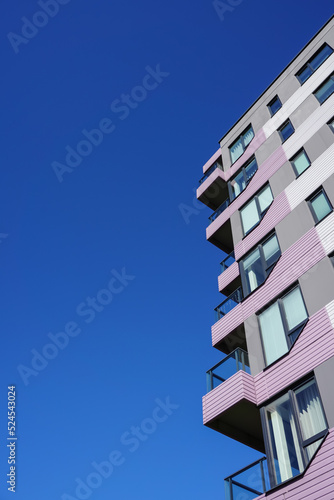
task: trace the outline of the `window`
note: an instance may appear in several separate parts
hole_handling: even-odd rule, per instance
[[[308,201],[309,206],[316,223],[320,222],[323,219],[330,213],[332,212],[333,208],[323,188],[322,188],[314,194]]]
[[[312,57],[301,69],[296,75],[296,76],[302,85],[333,52],[333,49],[329,45],[326,44],[318,51]]]
[[[278,130],[279,133],[281,138],[282,142],[284,142],[294,133],[294,129],[290,121],[291,120],[287,120]]]
[[[333,133],[334,131],[334,116],[328,123],[328,125],[332,131]]]
[[[276,235],[274,234],[261,244],[245,258],[239,263],[244,298],[248,295],[262,284],[270,273],[281,254],[280,249]]]
[[[275,96],[274,99],[272,99],[268,105],[269,110],[271,115],[272,116],[277,113],[277,112],[282,106],[281,102],[278,96]]]
[[[297,176],[301,175],[311,164],[311,163],[304,149],[302,149],[290,160],[295,172]]]
[[[254,136],[254,134],[251,124],[240,136],[229,148],[232,163],[233,163],[242,155]]]
[[[297,286],[281,298],[259,315],[259,319],[261,334],[265,356],[266,364],[269,365],[288,352],[289,348],[292,346],[308,320],[308,315],[299,286]]]
[[[287,393],[261,409],[261,415],[265,439],[271,487],[278,485],[302,473],[316,452],[327,432],[327,424],[315,379],[312,379]]]
[[[253,158],[245,165],[242,168],[236,176],[228,183],[229,195],[231,201],[235,199],[247,186],[253,176],[257,170],[257,163],[255,158]]]
[[[334,72],[328,79],[324,81],[320,87],[314,92],[314,94],[318,101],[322,104],[333,94],[334,90]]]
[[[260,191],[257,195],[240,210],[241,217],[243,228],[244,235],[246,235],[260,222],[273,200],[272,192],[269,183],[265,188]]]

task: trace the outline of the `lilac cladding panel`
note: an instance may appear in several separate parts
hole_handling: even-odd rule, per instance
[[[208,239],[230,218],[232,214],[242,207],[269,179],[287,160],[285,153],[281,145],[271,156],[260,165],[258,170],[254,175],[246,189],[222,212],[213,223],[210,224],[206,230],[207,238]]]
[[[239,304],[226,315],[213,325],[212,330],[212,343],[215,345],[254,313],[286,289],[318,262],[326,255],[316,230],[316,228],[312,228],[301,238],[288,249],[284,253],[280,258],[275,267],[264,284],[249,297]]]
[[[278,223],[291,212],[291,209],[285,192],[282,192],[276,197],[259,225],[248,235],[241,241],[235,245],[235,257],[237,261],[272,230],[273,230]]]

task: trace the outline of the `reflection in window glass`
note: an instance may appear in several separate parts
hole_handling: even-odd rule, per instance
[[[264,215],[265,212],[273,200],[273,196],[269,185],[268,185],[257,195],[243,208],[240,211],[243,226],[244,236],[254,227],[258,224]]]
[[[275,303],[263,312],[259,317],[261,331],[267,365],[269,365],[282,356],[288,351],[288,346],[278,303]]]
[[[330,75],[332,76],[324,82],[314,93],[315,96],[321,104],[329,97],[333,94],[334,90],[334,75]]]
[[[237,197],[247,186],[249,182],[257,170],[257,163],[254,157],[246,166],[242,167],[241,171],[229,182],[229,192],[231,201]]]
[[[278,96],[277,96],[267,105],[270,111],[272,117],[282,106],[281,102]]]
[[[305,171],[311,164],[311,163],[304,150],[302,150],[290,160],[294,168],[297,175],[299,175]]]
[[[231,158],[232,163],[234,163],[244,152],[246,148],[254,137],[254,133],[251,125],[242,135],[229,147]]]
[[[279,131],[281,138],[283,142],[287,140],[294,132],[294,129],[289,119],[288,121],[283,124],[278,131]]]
[[[313,210],[313,214],[316,222],[319,222],[325,217],[332,211],[332,207],[328,199],[323,190],[322,190],[314,196],[310,201]]]
[[[329,45],[325,44],[301,69],[296,75],[300,82],[304,83],[323,62],[332,54],[333,50]]]
[[[259,315],[261,334],[263,341],[264,350],[267,366],[286,353],[293,344],[306,323],[308,316],[301,293],[300,288],[296,287]]]

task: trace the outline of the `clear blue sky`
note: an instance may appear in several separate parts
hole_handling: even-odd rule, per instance
[[[332,1],[243,0],[220,20],[210,0],[120,2],[64,0],[43,16],[38,1],[16,0],[3,5],[1,19],[2,149],[0,253],[1,257],[1,328],[0,498],[11,498],[7,488],[7,385],[17,385],[17,500],[89,498],[96,500],[151,500],[223,498],[223,478],[256,459],[260,454],[202,426],[201,398],[206,389],[204,372],[223,357],[211,347],[210,328],[214,320],[213,309],[221,300],[216,285],[222,253],[204,240],[209,209],[198,209],[186,223],[178,207],[182,203],[191,206],[203,163],[218,149],[218,140],[332,15]],[[100,482],[93,465],[112,459],[116,464]],[[86,482],[87,476],[96,489],[76,492],[76,477]],[[101,126],[103,131],[90,136],[95,145],[89,146],[84,135]],[[56,336],[63,348],[55,348],[54,336],[66,328],[72,336]],[[147,432],[137,437],[131,436],[141,424]],[[32,359],[46,351],[49,361]],[[72,157],[77,146],[84,157]],[[162,409],[168,397],[173,409]],[[105,306],[93,301],[98,296]]]

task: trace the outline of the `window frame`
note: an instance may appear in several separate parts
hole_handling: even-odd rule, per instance
[[[286,390],[281,392],[263,404],[260,409],[261,424],[263,433],[265,449],[267,460],[271,490],[283,484],[287,483],[304,474],[318,451],[328,433],[329,425],[319,389],[314,372],[291,386]],[[296,475],[280,483],[276,482],[275,461],[273,454],[273,444],[270,434],[269,423],[267,417],[267,407],[275,402],[287,394],[295,425],[299,448],[302,459],[303,466],[303,470]],[[326,428],[308,439],[303,439],[302,428],[299,416],[296,392],[308,384],[314,381],[320,406],[326,426]],[[310,460],[306,452],[306,447],[316,442],[320,439],[322,439]]]
[[[289,161],[290,161],[291,164],[295,174],[297,178],[305,172],[312,164],[312,163],[304,148],[301,148],[291,157]],[[300,174],[297,170],[297,169],[294,164],[295,158],[300,155],[303,151],[309,163],[308,167],[304,169]]]
[[[300,287],[299,282],[297,282],[286,290],[278,297],[272,301],[259,311],[256,314],[258,321],[258,325],[260,333],[261,344],[264,357],[265,365],[265,369],[271,366],[289,353],[291,349],[302,332],[309,320],[309,313]],[[286,353],[276,359],[269,364],[267,362],[267,357],[265,349],[263,337],[260,320],[260,316],[268,309],[277,303],[287,344],[288,349]],[[289,330],[288,323],[284,307],[283,300],[284,298],[297,288],[299,289],[302,300],[307,314],[307,318],[294,327],[290,332]],[[297,332],[298,332],[297,336],[292,341],[292,335]]]
[[[290,119],[288,118],[277,130],[277,131],[279,134],[280,138],[282,142],[282,144],[288,140],[293,134],[295,131],[295,129]],[[293,131],[292,132],[287,138],[284,138],[282,134],[282,130],[289,124],[290,124],[292,128]]]
[[[231,202],[235,200],[247,187],[250,182],[258,170],[258,166],[257,161],[255,155],[253,155],[247,162],[242,165],[242,166],[236,173],[228,182],[228,190],[229,198]],[[234,192],[231,183],[241,172],[243,173],[243,177],[245,182],[245,187],[238,195],[234,196]],[[246,168],[251,164],[255,159],[256,166],[256,170],[252,176],[250,177],[248,181],[247,180]]]
[[[278,95],[276,95],[267,105],[269,112],[271,116],[271,117],[275,115],[282,107],[282,103]],[[280,106],[274,113],[271,108],[271,107],[275,101],[277,101],[278,100],[280,104]]]
[[[234,140],[232,144],[228,147],[230,156],[231,164],[232,165],[237,161],[239,160],[246,150],[254,138],[255,136],[254,130],[252,126],[252,124],[250,124],[250,125],[246,127],[242,133]],[[234,160],[232,158],[231,147],[232,149],[235,144],[240,140],[241,140],[241,142],[243,150],[239,157]],[[250,129],[251,129],[253,133],[253,137],[249,143],[245,146],[244,141],[244,137]]]
[[[281,249],[277,235],[275,231],[268,235],[250,251],[239,261],[239,269],[240,275],[243,294],[244,299],[246,298],[261,287],[264,284],[274,267],[276,265],[282,254]],[[260,258],[261,265],[263,273],[265,276],[264,281],[251,291],[249,288],[247,282],[246,274],[244,268],[243,261],[249,257],[255,250],[259,250]],[[263,246],[274,236],[276,236],[278,247],[280,252],[276,260],[269,265],[264,255]]]
[[[330,80],[332,80],[334,86],[334,72],[332,73],[323,81],[313,92],[314,97],[316,98],[320,105],[320,106],[324,104],[333,94],[334,93],[334,89],[333,87],[333,92],[322,101],[317,97],[316,93]]]
[[[319,68],[330,56],[334,52],[332,47],[329,44],[325,43],[310,57],[310,58],[298,71],[295,75],[295,76],[301,85],[303,85]],[[320,64],[318,67],[314,69],[311,64],[313,60],[317,57],[326,46],[330,48],[332,51]],[[301,81],[300,74],[304,72],[306,68],[310,69],[311,73],[303,82],[302,79]]]
[[[269,182],[268,182],[263,186],[262,186],[260,190],[242,206],[239,210],[243,233],[243,237],[245,237],[254,229],[258,226],[264,217],[274,200],[274,198],[271,187]],[[254,200],[255,200],[256,207],[259,215],[259,219],[257,223],[252,226],[247,232],[245,231],[244,226],[242,215],[242,211]],[[271,202],[266,209],[262,212],[260,206],[258,198],[260,195],[267,187],[269,187],[273,198]]]
[[[327,124],[332,132],[334,133],[334,115],[327,123]]]
[[[308,205],[315,222],[315,225],[319,224],[322,221],[327,217],[333,212],[333,206],[328,197],[326,192],[323,187],[324,186],[321,186],[307,198],[306,201]],[[321,219],[319,219],[316,213],[312,204],[312,201],[321,193],[324,195],[325,199],[328,203],[331,208],[330,212],[327,214]]]

